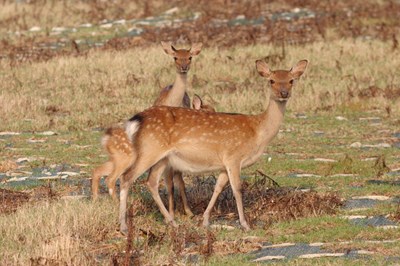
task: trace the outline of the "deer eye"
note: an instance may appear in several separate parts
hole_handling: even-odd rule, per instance
[[[189,60],[192,60],[192,57],[189,57]]]
[[[174,57],[174,59],[176,62],[178,58],[176,57]]]
[[[272,85],[276,82],[274,80],[270,80],[270,84]]]
[[[292,85],[293,85],[294,81],[294,79],[293,79],[288,82]]]

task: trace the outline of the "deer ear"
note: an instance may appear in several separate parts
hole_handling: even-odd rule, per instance
[[[306,60],[300,60],[290,71],[294,77],[298,79],[305,71],[307,67],[308,63],[308,61]]]
[[[171,42],[165,42],[161,41],[161,45],[166,54],[173,56],[175,55],[175,51],[173,47]]]
[[[265,61],[261,60],[256,60],[256,68],[259,74],[264,77],[268,78],[270,77],[272,73]]]
[[[192,103],[193,109],[198,110],[200,110],[202,105],[202,101],[200,97],[196,94],[195,94],[193,98]]]
[[[204,44],[200,43],[194,43],[190,49],[190,52],[192,56],[198,55],[201,52],[202,46]]]

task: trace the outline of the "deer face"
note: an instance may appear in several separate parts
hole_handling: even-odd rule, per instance
[[[199,54],[201,50],[202,44],[200,43],[196,43],[189,49],[188,50],[184,49],[177,49],[170,43],[161,42],[163,48],[165,52],[173,57],[175,62],[176,69],[178,73],[184,74],[188,72],[190,68],[191,60],[192,62],[192,57]]]
[[[271,99],[278,101],[283,102],[287,101],[290,97],[292,88],[294,84],[300,77],[306,69],[308,62],[307,60],[302,60],[297,63],[298,64],[288,71],[286,70],[281,70],[271,71],[265,62],[260,60],[256,60],[256,66],[257,70],[261,76],[266,77],[269,81],[271,88]]]

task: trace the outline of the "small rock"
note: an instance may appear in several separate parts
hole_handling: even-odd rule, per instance
[[[52,32],[63,32],[67,30],[67,28],[63,27],[53,27],[52,30]]]
[[[370,158],[365,158],[360,161],[375,161],[379,158],[375,157],[368,157]]]
[[[5,181],[8,182],[19,182],[27,180],[29,177],[19,177],[21,178],[16,177],[13,177],[9,179]]]
[[[77,163],[76,166],[81,167],[85,167],[89,166],[89,164],[81,163]]]
[[[325,243],[321,242],[317,242],[313,243],[310,243],[309,246],[314,247],[319,247],[325,245]]]
[[[17,172],[13,172],[8,174],[8,176],[14,177],[23,176],[28,176],[32,175],[32,172],[23,171],[19,171]]]
[[[278,244],[274,244],[266,246],[263,246],[263,248],[278,248],[285,247],[294,246],[297,244],[293,243],[282,243]]]
[[[23,163],[31,161],[28,159],[30,158],[25,157],[23,158],[18,158],[16,161],[16,163]]]
[[[323,135],[326,133],[323,131],[317,130],[313,132],[315,136],[316,135]]]
[[[216,224],[209,226],[214,229],[220,230],[224,230],[231,231],[235,229],[235,227],[227,225],[223,225]]]
[[[69,176],[67,175],[60,175],[62,176],[57,175],[53,175],[51,176],[44,176],[35,178],[35,179],[40,180],[52,180],[61,179],[65,179]]]
[[[382,226],[378,226],[375,228],[380,229],[386,230],[393,229],[397,229],[400,227],[396,225],[384,225]]]
[[[80,173],[67,171],[63,171],[65,172],[57,172],[57,175],[65,175],[72,176],[76,176],[80,175]]]
[[[351,144],[350,147],[353,148],[361,148],[362,146],[363,145],[359,142],[355,142]]]
[[[375,252],[366,250],[357,250],[357,254],[362,255],[371,255],[375,254]]]
[[[357,219],[365,219],[368,217],[364,215],[348,215],[346,216],[341,216],[341,218],[350,220]]]
[[[294,174],[294,177],[322,177],[320,175],[310,174]]]
[[[57,135],[58,134],[52,131],[45,131],[43,132],[39,132],[36,134],[40,135],[47,136]]]
[[[350,174],[338,173],[340,174],[336,174],[329,176],[332,177],[354,177],[358,175],[354,174]]]
[[[295,118],[303,119],[307,119],[307,115],[299,113],[295,115],[297,117]]]
[[[37,32],[41,30],[41,28],[37,26],[33,26],[35,27],[31,27],[29,30],[29,32]]]
[[[113,24],[111,23],[108,23],[100,25],[100,29],[101,28],[107,29],[112,28]]]
[[[117,24],[123,25],[127,22],[126,21],[125,19],[119,19],[121,20],[117,20],[112,23]]]
[[[348,119],[342,116],[336,116],[335,119],[339,121],[347,121]]]
[[[314,161],[321,162],[337,162],[337,160],[325,158],[315,158]]]
[[[84,28],[89,28],[94,26],[90,23],[85,23],[80,25],[79,26],[79,27]]]
[[[16,132],[11,132],[8,131],[4,132],[0,132],[0,136],[10,136],[19,135],[22,133]]]
[[[43,143],[47,141],[47,139],[39,139],[35,138],[31,138],[27,140],[27,142],[32,143]]]
[[[299,258],[313,258],[330,257],[340,257],[345,255],[345,253],[317,253],[315,254],[310,254],[300,255]]]
[[[372,200],[385,201],[390,200],[390,197],[382,195],[370,195],[366,196],[355,196],[351,198],[354,199],[368,199]]]
[[[174,7],[164,12],[164,14],[169,15],[171,15],[178,12],[179,10],[179,8],[178,7]]]
[[[277,255],[279,256],[265,256],[258,258],[252,261],[254,262],[258,262],[272,260],[280,260],[285,259],[285,256]]]

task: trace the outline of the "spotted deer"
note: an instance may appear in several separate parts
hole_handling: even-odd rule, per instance
[[[97,197],[98,187],[99,181],[101,177],[107,175],[106,182],[110,195],[116,200],[115,187],[116,181],[123,172],[133,163],[132,159],[134,158],[134,150],[131,142],[128,138],[124,127],[112,127],[107,129],[102,139],[102,145],[106,151],[109,157],[109,160],[94,170],[92,181],[92,185],[93,197]],[[168,193],[169,205],[173,210],[173,177],[178,177],[178,182],[179,189],[183,189],[183,193],[185,191],[185,187],[183,180],[180,176],[170,174],[166,176],[166,180],[165,180]],[[192,102],[193,109],[208,112],[215,112],[215,110],[212,106],[203,104],[202,100],[198,95],[194,95]],[[187,204],[187,200],[186,197],[182,204]],[[111,175],[113,169],[117,174]]]
[[[166,107],[153,107],[135,115],[127,122],[126,131],[133,144],[135,152],[132,166],[128,170],[121,179],[120,202],[120,231],[125,234],[127,230],[126,219],[126,210],[128,191],[132,183],[144,172],[152,168],[146,183],[153,198],[157,204],[167,223],[176,224],[162,202],[158,191],[159,179],[165,168],[169,163],[173,168],[183,172],[200,173],[215,171],[220,171],[212,197],[203,215],[203,225],[208,227],[210,214],[218,196],[229,180],[236,202],[241,226],[246,230],[250,229],[244,215],[242,200],[240,175],[241,169],[252,165],[259,159],[268,143],[276,136],[282,123],[287,102],[291,95],[292,87],[304,72],[308,64],[308,60],[302,60],[289,70],[280,70],[272,71],[264,61],[256,60],[256,68],[259,74],[268,80],[270,90],[269,104],[265,112],[255,115],[220,113],[208,113],[189,109]]]
[[[134,162],[132,161],[134,150],[123,129],[117,128],[108,128],[102,140],[103,146],[106,150],[109,156],[109,160],[98,167],[94,169],[92,176],[92,191],[93,199],[97,199],[98,193],[99,181],[102,176],[107,176],[106,183],[111,196],[116,200],[115,187],[115,183],[119,176],[124,173],[129,166]],[[176,78],[174,84],[166,87],[161,91],[159,96],[153,106],[160,106],[164,105],[173,106],[180,106],[190,108],[190,100],[186,92],[187,84],[187,74],[190,68],[192,57],[199,54],[202,47],[202,43],[194,43],[190,49],[176,49],[170,42],[161,42],[162,47],[166,54],[171,55],[174,59],[176,71]],[[172,178],[173,174],[177,180],[185,211],[189,215],[193,215],[187,203],[187,198],[185,194],[185,189],[182,174],[178,172],[175,173],[170,167],[167,173],[166,181],[168,192],[173,186]],[[169,193],[169,199],[171,214],[173,216],[173,194]]]

